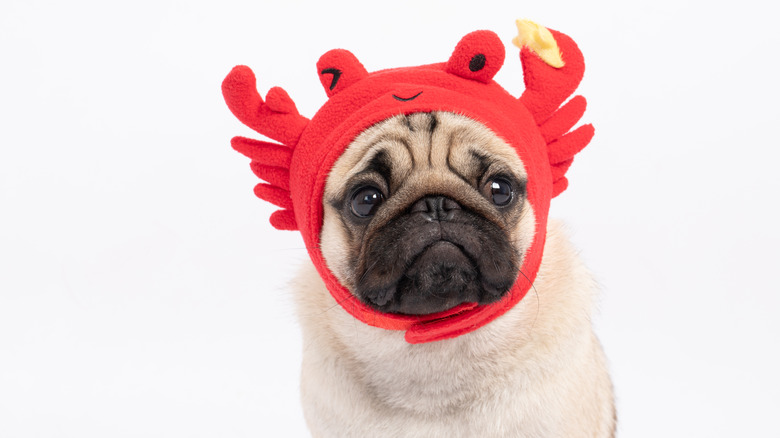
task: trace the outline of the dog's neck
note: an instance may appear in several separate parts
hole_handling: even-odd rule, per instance
[[[600,347],[593,334],[590,322],[590,311],[595,293],[594,283],[557,226],[549,228],[544,259],[534,288],[515,308],[485,327],[453,339],[425,344],[412,345],[404,341],[403,333],[375,328],[356,321],[334,302],[313,271],[308,273],[299,288],[299,307],[304,336],[304,367],[302,389],[308,420],[313,430],[336,421],[371,422],[372,412],[393,413],[406,421],[416,418],[424,422],[440,420],[463,421],[470,415],[495,406],[512,405],[532,416],[545,411],[541,417],[526,422],[543,421],[564,425],[565,420],[552,418],[572,410],[565,403],[588,403],[594,396],[610,398],[609,402],[602,401],[600,405],[612,404],[608,390],[592,391],[593,379],[586,374],[604,368]],[[358,407],[349,415],[366,418],[353,420],[335,418],[345,415],[344,406]],[[604,371],[596,380],[599,387],[610,386]],[[520,412],[515,412],[514,423],[524,416]]]

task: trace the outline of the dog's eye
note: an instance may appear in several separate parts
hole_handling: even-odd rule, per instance
[[[374,215],[377,209],[384,199],[381,191],[374,187],[367,186],[359,189],[353,194],[351,201],[351,207],[352,213],[359,217],[368,217]]]
[[[506,206],[512,201],[513,193],[511,184],[506,180],[502,178],[495,178],[490,181],[490,191],[491,201],[497,206]]]

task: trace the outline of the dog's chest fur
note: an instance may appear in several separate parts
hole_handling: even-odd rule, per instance
[[[593,282],[556,224],[549,227],[544,259],[534,288],[515,308],[485,327],[454,339],[419,345],[405,343],[403,333],[371,327],[355,320],[336,304],[313,269],[307,268],[296,288],[304,337],[302,393],[305,416],[314,437],[536,437],[613,436],[615,423],[611,386],[601,348],[592,330],[590,316],[595,290]]]

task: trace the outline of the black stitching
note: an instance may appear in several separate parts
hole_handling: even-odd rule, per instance
[[[407,98],[400,97],[394,94],[391,96],[396,99],[403,102],[410,101],[416,98],[422,94],[422,91],[411,97]]]
[[[327,74],[331,74],[333,75],[329,90],[333,90],[335,87],[342,73],[342,71],[338,69],[334,68],[329,68],[321,71],[320,75]]]

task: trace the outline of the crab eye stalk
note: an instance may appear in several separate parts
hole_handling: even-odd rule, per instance
[[[494,178],[489,183],[489,198],[493,204],[499,207],[502,207],[510,204],[513,198],[513,189],[510,182],[503,178]]]
[[[446,65],[447,72],[463,78],[489,84],[503,64],[505,56],[505,49],[499,37],[491,31],[482,30],[469,33],[463,37],[456,47]]]
[[[351,198],[350,205],[352,214],[358,217],[363,218],[373,216],[384,200],[384,196],[380,190],[374,187],[369,186],[365,186],[355,191]]]

